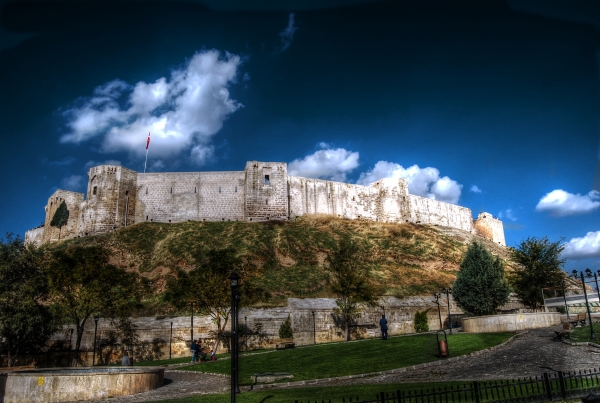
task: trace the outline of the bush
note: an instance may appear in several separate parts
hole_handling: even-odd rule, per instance
[[[414,322],[414,326],[415,330],[417,333],[428,332],[429,330],[427,314],[430,309],[426,309],[428,310],[422,311],[423,312],[418,311],[415,313]]]
[[[289,338],[293,338],[293,335],[291,323],[290,316],[288,315],[287,319],[282,323],[279,329],[279,338],[282,339]]]

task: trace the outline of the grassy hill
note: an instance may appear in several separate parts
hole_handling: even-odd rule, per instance
[[[210,249],[233,248],[241,258],[254,263],[261,271],[260,283],[272,296],[268,305],[282,305],[288,297],[331,297],[325,260],[328,255],[337,249],[341,238],[348,237],[363,247],[366,252],[363,263],[371,268],[374,281],[381,289],[382,294],[401,297],[408,295],[429,294],[451,284],[458,270],[458,266],[471,239],[478,239],[494,254],[507,259],[507,248],[464,231],[443,227],[412,224],[397,224],[341,219],[330,216],[304,216],[294,221],[257,223],[229,222],[143,223],[124,228],[112,233],[68,240],[54,247],[100,244],[111,249],[114,263],[135,271],[152,280],[157,294],[164,290],[166,276],[178,267],[189,270],[186,264],[191,256],[204,253]]]

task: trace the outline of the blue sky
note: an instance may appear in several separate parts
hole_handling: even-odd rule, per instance
[[[600,269],[600,10],[599,2],[511,1],[324,1],[239,3],[214,1],[200,2],[1,2],[0,23],[0,164],[3,174],[0,204],[0,231],[21,234],[43,221],[46,199],[58,188],[84,192],[88,167],[102,163],[120,164],[138,171],[143,170],[147,134],[152,133],[148,162],[148,171],[242,170],[247,160],[288,161],[290,173],[364,184],[388,175],[408,178],[410,192],[469,207],[475,216],[483,210],[503,219],[507,244],[513,246],[531,236],[567,241],[568,269]]]

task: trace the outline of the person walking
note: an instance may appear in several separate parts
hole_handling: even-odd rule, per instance
[[[383,316],[382,314],[382,318],[381,318],[379,323],[380,325],[382,337],[382,340],[387,340],[388,332],[387,334],[388,329],[387,325],[387,321],[384,314]]]
[[[130,357],[129,359],[128,352],[125,352],[123,357],[122,358],[122,366],[130,366],[131,364]]]
[[[197,352],[199,347],[195,340],[193,340],[193,342],[191,346],[192,357],[191,362],[196,362],[197,360]]]

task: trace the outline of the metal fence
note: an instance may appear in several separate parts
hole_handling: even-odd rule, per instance
[[[472,402],[476,403],[525,402],[545,402],[570,398],[600,392],[600,371],[596,369],[573,372],[565,372],[545,373],[540,376],[511,380],[485,381],[473,381],[462,385],[407,391],[399,390],[389,393],[381,392],[372,399],[346,398],[334,400],[335,402],[348,403],[455,403]],[[327,400],[323,399],[314,403],[333,403],[331,399]],[[312,403],[310,400],[302,401],[296,400],[295,403]]]

